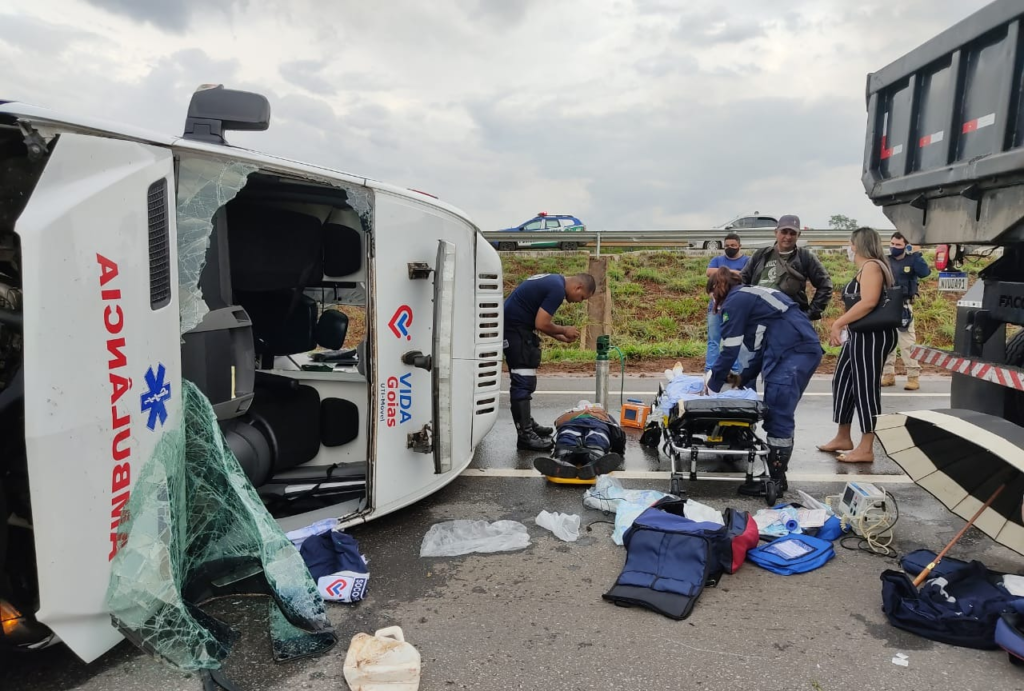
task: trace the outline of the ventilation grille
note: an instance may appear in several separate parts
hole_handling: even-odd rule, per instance
[[[475,415],[482,415],[491,414],[496,411],[496,397],[487,397],[489,398],[480,399],[476,401]]]
[[[171,299],[171,278],[167,189],[167,183],[164,177],[150,185],[148,192],[148,223],[151,309],[156,310],[169,304]]]
[[[500,338],[501,318],[500,309],[500,303],[497,301],[478,301],[477,308],[477,338],[478,342],[496,341]]]
[[[480,293],[496,292],[500,294],[501,290],[500,280],[498,274],[492,273],[480,273],[478,276],[477,292]]]

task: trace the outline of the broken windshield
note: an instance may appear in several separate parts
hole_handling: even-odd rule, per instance
[[[176,207],[178,250],[180,333],[187,333],[200,324],[209,310],[199,286],[200,277],[206,262],[214,215],[221,207],[234,198],[245,184],[249,174],[258,169],[254,165],[235,162],[231,163],[202,158],[183,158],[180,163]]]
[[[183,419],[177,427],[166,432],[135,483],[118,535],[121,546],[113,561],[107,600],[115,626],[138,646],[182,670],[218,669],[238,634],[199,607],[217,596],[259,594],[270,596],[272,637],[276,659],[283,660],[324,652],[337,641],[326,615],[325,605],[298,551],[266,510],[232,453],[226,446],[209,400],[192,384],[183,379]]]

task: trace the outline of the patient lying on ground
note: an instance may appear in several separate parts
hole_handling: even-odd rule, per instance
[[[555,478],[589,480],[617,469],[622,464],[625,445],[625,435],[618,423],[599,405],[581,401],[576,407],[564,413],[555,421],[554,446],[551,457],[540,457],[534,460],[534,467],[546,476]]]

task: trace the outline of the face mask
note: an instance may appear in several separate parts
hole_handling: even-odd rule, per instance
[[[890,247],[890,255],[894,257],[898,257],[905,253],[905,248]]]
[[[848,260],[852,262],[855,261],[855,251],[853,247],[852,246],[848,246],[847,249]]]
[[[740,251],[739,248],[726,248],[725,253],[727,257],[732,258],[736,257]]]

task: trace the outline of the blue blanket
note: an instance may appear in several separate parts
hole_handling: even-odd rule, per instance
[[[747,388],[743,389],[727,389],[715,394],[707,396],[701,396],[704,386],[704,378],[700,376],[683,374],[675,377],[666,387],[660,401],[660,408],[664,416],[668,416],[679,401],[688,401],[700,398],[704,400],[725,399],[759,400],[759,396],[755,390]]]

